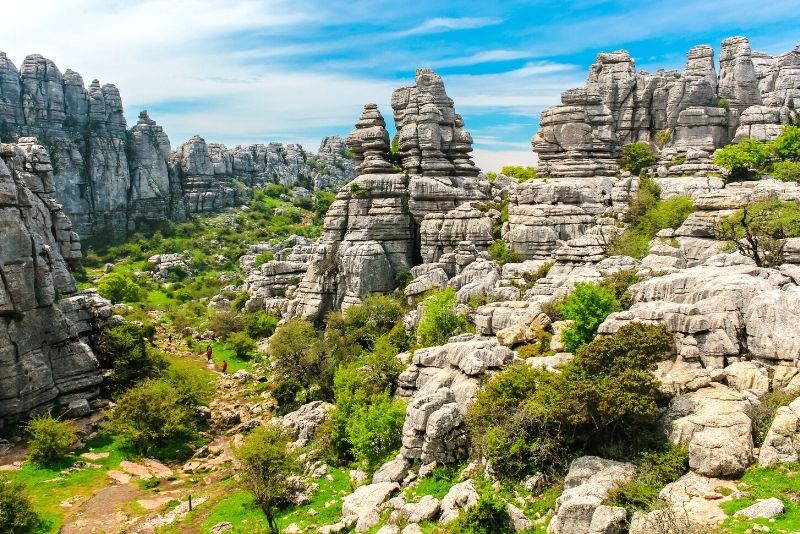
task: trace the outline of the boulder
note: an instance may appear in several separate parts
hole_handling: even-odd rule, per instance
[[[800,457],[800,396],[787,406],[779,407],[771,424],[763,443],[760,448],[758,460],[760,465],[769,466],[779,463],[796,462]]]
[[[446,524],[456,519],[461,512],[478,504],[479,496],[474,486],[474,482],[470,479],[455,485],[450,489],[441,502],[441,510],[440,523]]]

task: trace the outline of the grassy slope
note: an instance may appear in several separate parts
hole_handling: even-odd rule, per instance
[[[746,496],[722,504],[722,507],[730,517],[723,525],[724,531],[736,534],[742,534],[755,524],[766,525],[774,532],[793,532],[800,531],[800,463],[794,463],[765,468],[750,468],[741,479],[740,487]],[[772,521],[765,519],[750,520],[733,518],[734,514],[762,499],[776,497],[783,501],[785,513]]]

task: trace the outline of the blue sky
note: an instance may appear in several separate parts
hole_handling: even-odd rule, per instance
[[[119,86],[130,123],[144,107],[167,131],[175,147],[197,132],[209,141],[237,144],[272,141],[298,142],[315,151],[322,136],[350,132],[365,102],[378,102],[390,123],[390,98],[393,88],[412,83],[416,67],[434,67],[444,78],[446,87],[476,141],[475,159],[487,171],[506,163],[522,164],[535,162],[529,143],[542,109],[558,102],[561,91],[584,83],[587,69],[599,51],[628,49],[640,69],[683,68],[686,50],[699,43],[718,47],[722,39],[735,34],[748,36],[754,49],[775,54],[790,50],[800,41],[798,0],[690,2],[672,1],[633,2],[589,0],[570,2],[514,1],[402,1],[240,0],[40,0],[34,16],[28,3],[17,1],[3,7],[5,24],[0,46],[18,66],[27,54],[40,53],[54,60],[62,71],[69,67],[81,73],[87,85],[94,78]]]

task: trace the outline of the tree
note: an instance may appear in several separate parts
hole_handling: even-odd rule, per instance
[[[573,320],[572,324],[563,330],[561,334],[561,339],[567,352],[574,352],[593,339],[600,325],[610,313],[619,310],[620,306],[613,288],[595,284],[578,282],[567,298],[559,307],[559,312],[564,319]]]
[[[750,203],[719,222],[716,229],[717,239],[728,241],[733,244],[740,253],[754,260],[757,266],[766,267],[778,265],[783,262],[783,250],[786,238],[800,237],[800,209],[796,202],[778,200],[774,197]]]
[[[741,181],[756,178],[762,170],[770,155],[770,150],[769,146],[751,138],[747,138],[736,144],[731,144],[717,150],[713,156],[713,163],[730,171],[726,181]]]
[[[77,436],[77,429],[72,421],[63,421],[55,418],[48,413],[31,419],[26,425],[26,430],[29,436],[27,447],[27,457],[33,462],[44,465],[51,465],[64,457]]]
[[[236,332],[229,335],[226,341],[226,345],[234,351],[239,359],[244,359],[249,358],[252,353],[256,348],[256,343],[246,332]]]
[[[537,177],[537,172],[535,168],[530,166],[503,166],[500,173],[507,176],[515,178],[521,183],[528,181]]]
[[[112,414],[109,424],[110,428],[119,434],[141,454],[154,454],[159,447],[177,439],[188,440],[195,438],[197,429],[192,406],[188,405],[180,391],[167,381],[155,380],[147,380],[132,388],[123,394]]]
[[[149,378],[155,378],[165,366],[164,360],[147,346],[144,328],[134,323],[128,323],[104,329],[95,344],[95,353],[102,368],[111,370],[102,385],[106,393],[114,397],[141,380]]]
[[[405,404],[400,401],[391,399],[388,392],[371,398],[370,403],[359,406],[352,415],[347,426],[349,440],[355,459],[363,463],[368,470],[373,470],[386,461],[401,446],[402,430],[405,418]]]
[[[258,427],[245,438],[241,446],[233,452],[240,463],[239,468],[243,481],[250,492],[254,495],[255,501],[261,508],[265,515],[271,532],[275,533],[279,532],[275,516],[275,510],[286,502],[293,489],[290,478],[299,471],[296,453],[288,448],[290,440],[285,430],[275,425]]]
[[[621,168],[637,175],[645,168],[656,164],[658,160],[658,154],[652,148],[649,143],[643,142],[634,142],[623,147],[621,154],[619,163]]]
[[[800,161],[800,127],[788,124],[785,125],[781,134],[776,139],[772,141],[771,146],[772,151],[778,159],[785,161],[790,161],[795,162]]]
[[[39,531],[43,521],[32,505],[25,486],[21,483],[12,479],[6,473],[0,473],[0,532],[11,534],[28,534]]]
[[[138,302],[141,298],[142,290],[130,277],[118,272],[112,272],[102,277],[98,283],[98,291],[101,296],[110,300],[114,303],[127,302]]]
[[[318,335],[312,323],[304,319],[295,318],[289,321],[276,330],[270,341],[269,352],[276,381],[279,383],[283,381],[291,381],[299,383],[305,391],[306,402],[311,401],[311,386],[317,382],[323,371],[320,367],[323,363],[318,345]]]
[[[454,288],[449,287],[429,297],[424,301],[422,314],[417,327],[417,341],[422,346],[431,346],[444,343],[451,336],[459,332],[465,323],[464,318],[456,313],[456,292]]]

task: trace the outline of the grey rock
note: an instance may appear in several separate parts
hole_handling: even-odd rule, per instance
[[[461,512],[478,504],[479,496],[474,486],[474,482],[470,479],[452,486],[441,502],[441,510],[440,523],[446,524],[456,519]]]
[[[769,519],[775,517],[784,513],[785,508],[783,502],[777,498],[774,497],[766,499],[762,499],[750,506],[736,512],[735,517],[740,517],[748,519],[763,518]]]
[[[797,461],[800,457],[800,398],[793,400],[789,405],[779,407],[759,451],[759,464],[763,466],[769,466],[779,463],[785,463]]]

